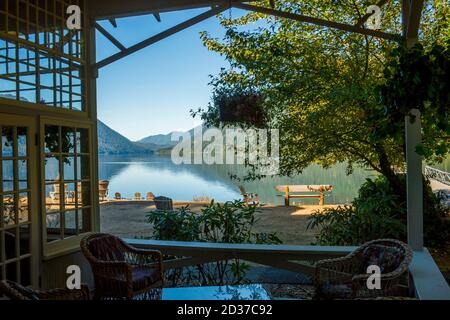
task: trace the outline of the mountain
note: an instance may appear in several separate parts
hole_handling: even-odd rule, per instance
[[[152,144],[146,144],[136,143],[131,141],[127,138],[117,132],[109,127],[99,120],[98,121],[98,154],[126,154],[135,153],[133,154],[142,153],[153,153],[159,147]]]
[[[138,141],[137,143],[147,145],[156,145],[160,147],[162,149],[170,148],[176,145],[178,141],[171,141],[171,138],[172,134],[177,133],[179,134],[184,132],[176,131],[174,131],[167,134],[162,134],[152,135],[144,138]],[[200,126],[197,127],[192,129],[187,132],[191,134],[191,138],[194,130],[200,127]]]
[[[172,141],[171,142],[171,138],[172,132],[168,134],[159,134],[146,137],[138,141],[138,143],[147,144],[152,144],[164,147],[172,146],[176,144],[176,142]]]
[[[171,141],[171,137],[173,133],[181,133],[179,132],[172,132],[168,134],[160,134],[147,137],[136,142],[134,142],[117,132],[99,120],[98,121],[98,154],[127,154],[150,153],[168,153],[178,143],[175,141]],[[195,128],[188,131],[191,135],[196,128]]]

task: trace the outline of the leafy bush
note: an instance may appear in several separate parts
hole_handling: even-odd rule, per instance
[[[407,216],[406,203],[399,201],[400,197],[396,194],[384,176],[380,176],[374,180],[368,179],[360,188],[358,197],[354,200],[351,206],[340,206],[336,208],[328,208],[314,212],[311,216],[307,228],[320,228],[317,238],[318,243],[322,245],[358,245],[370,240],[381,238],[394,238],[406,241],[407,237]],[[433,247],[443,245],[450,237],[450,225],[442,219],[449,211],[442,206],[440,200],[432,191],[429,183],[424,183],[424,229],[425,245]],[[405,184],[405,177],[401,175],[401,181]]]
[[[282,241],[273,233],[257,233],[253,231],[256,221],[255,214],[257,210],[255,206],[247,206],[241,200],[221,204],[212,202],[198,213],[192,212],[187,206],[173,211],[154,211],[148,214],[148,222],[154,225],[153,238],[159,240],[191,241],[224,243],[251,243],[278,244]],[[234,259],[195,266],[195,268],[180,270],[173,270],[168,273],[168,280],[174,285],[189,282],[197,281],[202,285],[222,285],[226,283],[241,283],[249,266],[238,259]]]
[[[193,241],[200,241],[200,217],[192,213],[187,206],[174,211],[159,211],[159,210],[151,212],[147,217],[149,222],[153,224],[154,228],[153,234],[153,238],[159,240]]]
[[[384,83],[376,89],[380,102],[380,107],[376,109],[377,113],[372,114],[374,123],[373,130],[371,134],[373,138],[382,139],[393,138],[400,144],[404,144],[404,117],[409,115],[412,106],[420,110],[421,114],[422,136],[422,142],[417,148],[418,152],[428,160],[443,161],[450,151],[450,141],[448,137],[450,130],[450,96],[449,92],[450,82],[450,38],[447,37],[444,44],[435,43],[429,47],[425,47],[420,42],[411,48],[400,46],[390,52],[384,68]]]

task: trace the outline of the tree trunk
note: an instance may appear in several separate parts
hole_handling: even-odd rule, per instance
[[[386,177],[395,193],[397,193],[400,198],[400,202],[406,202],[406,186],[401,180],[398,174],[396,174],[389,160],[385,151],[384,147],[380,146],[376,147],[379,157],[381,173]]]

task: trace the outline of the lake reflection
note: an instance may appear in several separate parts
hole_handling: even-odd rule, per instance
[[[150,155],[101,155],[99,159],[99,178],[109,180],[109,196],[113,198],[114,192],[120,192],[123,198],[132,198],[135,192],[140,192],[143,196],[148,192],[152,192],[156,195],[164,195],[176,200],[191,200],[195,197],[206,196],[217,201],[225,201],[240,198],[239,185],[244,185],[247,192],[258,193],[263,203],[282,204],[283,200],[274,189],[274,185],[285,184],[332,184],[334,188],[333,192],[326,199],[326,203],[349,203],[357,194],[359,187],[371,173],[362,169],[356,169],[352,175],[346,176],[346,164],[340,164],[326,170],[318,166],[312,166],[308,168],[300,175],[291,178],[283,177],[270,177],[257,181],[241,183],[229,178],[229,173],[243,176],[246,169],[241,166],[219,165],[174,165],[169,157]],[[294,199],[291,203],[301,203],[316,204],[318,200],[310,199]]]

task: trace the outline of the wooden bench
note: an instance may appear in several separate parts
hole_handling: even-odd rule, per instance
[[[319,198],[319,205],[323,206],[325,202],[324,200],[325,192],[328,192],[332,190],[332,185],[279,185],[274,188],[278,191],[284,193],[285,201],[285,205],[289,207],[289,200],[292,198]],[[313,194],[297,194],[299,193],[315,193]]]

